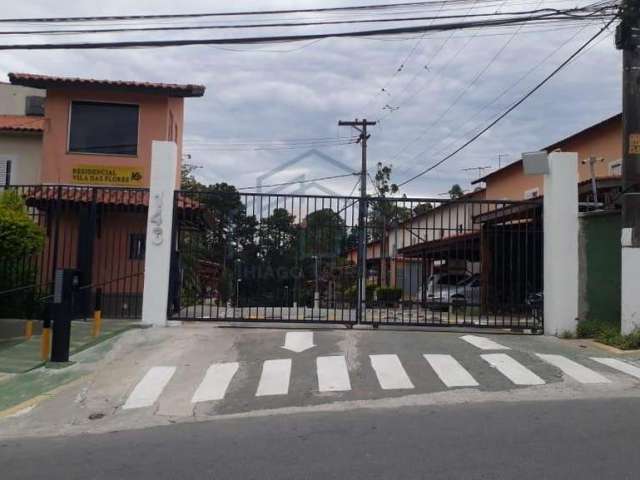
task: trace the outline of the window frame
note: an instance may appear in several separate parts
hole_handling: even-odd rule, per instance
[[[75,99],[70,99],[68,107],[68,117],[66,145],[66,154],[71,155],[107,156],[110,156],[123,158],[139,158],[140,136],[141,114],[141,104],[134,102],[112,101],[87,99],[81,98],[82,99],[77,98]],[[74,151],[70,150],[71,125],[73,106],[74,103],[87,103],[113,105],[117,105],[136,106],[138,110],[137,115],[136,144],[136,154],[103,153]]]
[[[533,187],[535,188],[528,189],[524,191],[523,195],[523,199],[526,200],[533,200],[540,197],[540,188],[538,187]]]
[[[128,234],[128,261],[140,261],[145,260],[146,254],[146,233],[133,232]],[[133,247],[140,245],[140,251]]]
[[[617,159],[619,160],[612,161],[608,163],[608,172],[609,176],[618,176],[622,176],[622,159]],[[620,168],[620,173],[619,175],[615,175],[613,172],[614,167],[615,168]]]

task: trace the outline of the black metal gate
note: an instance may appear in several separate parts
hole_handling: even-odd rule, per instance
[[[366,217],[363,225],[358,221],[361,198],[353,197],[242,193],[232,191],[181,191],[176,194],[174,237],[169,313],[174,319],[261,322],[298,322],[387,325],[462,326],[540,330],[542,326],[542,206],[540,201],[485,201],[481,191],[454,200],[391,198],[369,198],[365,200]],[[366,257],[358,254],[358,242],[366,242]],[[357,268],[365,261],[366,269]]]
[[[22,185],[0,188],[0,201],[10,203],[16,219],[16,231],[4,233],[2,247],[15,240],[15,248],[1,248],[0,257],[0,319],[7,318],[43,319],[47,316],[46,307],[52,296],[54,276],[57,269],[73,269],[77,271],[79,280],[73,299],[73,318],[86,318],[92,316],[98,291],[102,299],[101,308],[104,319],[141,317],[144,277],[144,262],[147,213],[149,192],[145,189],[51,185]],[[27,241],[18,241],[17,234],[27,237]]]

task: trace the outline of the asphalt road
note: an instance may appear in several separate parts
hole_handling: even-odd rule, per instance
[[[284,415],[255,418],[226,419],[102,434],[1,441],[0,462],[2,479],[226,479],[516,479],[636,479],[640,470],[638,443],[640,436],[640,399],[609,399],[536,402],[492,403]]]

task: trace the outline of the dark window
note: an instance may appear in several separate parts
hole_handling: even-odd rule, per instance
[[[135,105],[117,104],[90,102],[73,102],[71,109],[71,119],[70,123],[69,152],[127,155],[137,155],[138,126],[138,117],[139,107]]]
[[[11,177],[11,160],[0,160],[0,186],[9,186]]]
[[[146,238],[145,234],[137,233],[133,233],[129,235],[129,259],[134,260],[140,260],[144,259],[145,253],[145,248]]]

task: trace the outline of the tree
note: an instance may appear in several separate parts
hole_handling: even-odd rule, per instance
[[[32,221],[27,212],[22,198],[15,192],[9,190],[0,194],[0,261],[21,259],[37,252],[42,248],[44,241],[44,235],[40,227]]]
[[[451,199],[457,199],[461,198],[464,194],[463,190],[459,184],[454,184],[448,192],[449,195]]]
[[[387,194],[394,194],[399,191],[399,187],[391,181],[392,166],[385,166],[381,163],[377,163],[377,170],[374,180],[376,198],[368,200],[370,207],[368,217],[368,223],[371,228],[370,233],[371,238],[381,242],[381,268],[380,283],[386,287],[387,279],[388,249],[387,241],[388,232],[391,227],[407,220],[411,218],[411,210],[401,205],[401,202],[387,198]]]
[[[308,214],[304,222],[305,226],[304,235],[304,249],[307,256],[317,255],[321,256],[334,257],[338,256],[344,248],[346,237],[346,225],[344,220],[340,215],[329,208],[325,208]]]
[[[44,234],[41,228],[29,217],[22,199],[16,192],[8,190],[0,194],[0,314],[5,315],[9,314],[15,316],[30,315],[34,310],[34,301],[37,294],[36,277],[36,268],[34,257],[44,246]]]
[[[205,186],[197,181],[193,173],[198,167],[194,165],[186,163],[181,163],[180,173],[181,179],[180,186],[181,190],[204,190]]]

